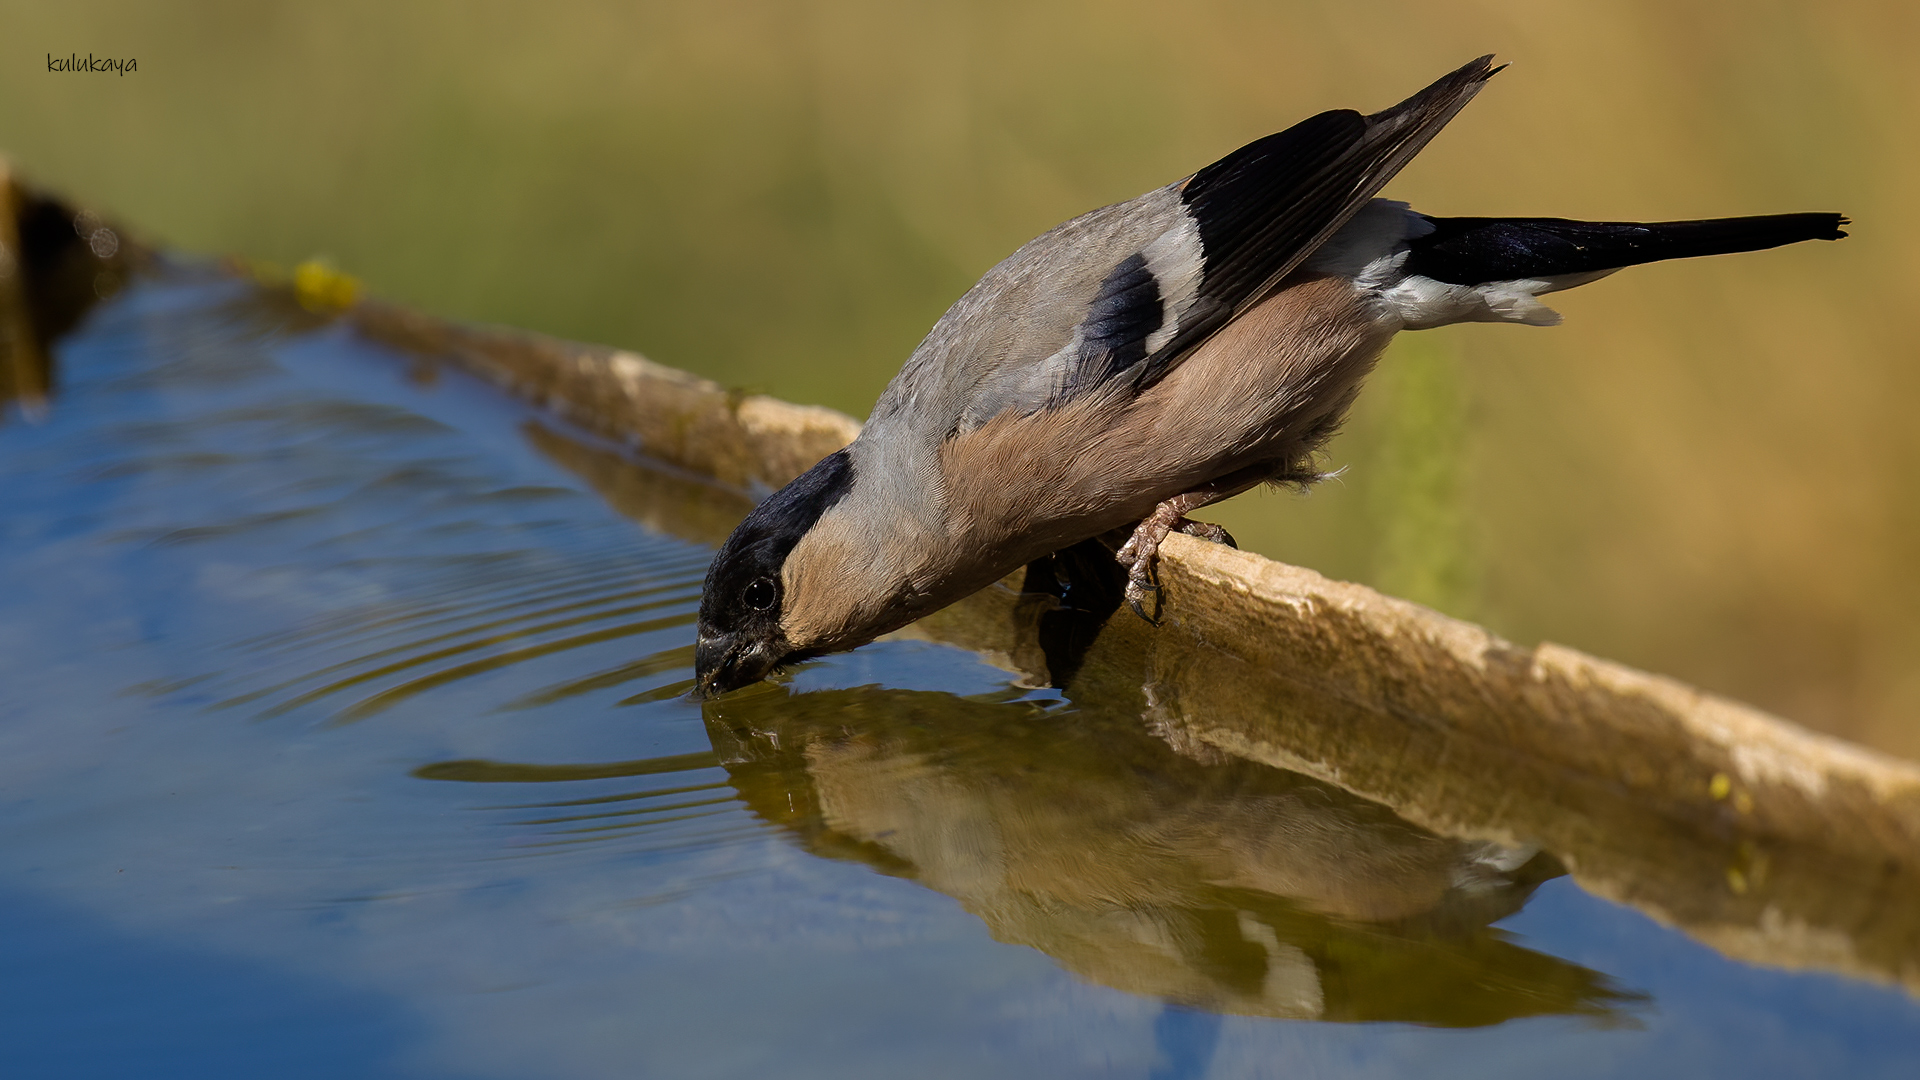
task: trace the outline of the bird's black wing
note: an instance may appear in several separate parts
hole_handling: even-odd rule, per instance
[[[1468,102],[1496,69],[1482,56],[1398,105],[1373,115],[1333,110],[1247,145],[1181,182],[1083,215],[1030,242],[989,272],[943,316],[875,406],[869,425],[901,422],[916,431],[965,432],[1008,410],[1023,413],[1062,406],[1095,394],[1136,394],[1155,384],[1198,345],[1265,296],[1367,203]]]
[[[1461,67],[1397,106],[1366,116],[1350,110],[1329,111],[1247,145],[1193,175],[1180,188],[1183,207],[1196,223],[1204,253],[1204,271],[1196,295],[1181,316],[1175,334],[1146,358],[1136,378],[1140,390],[1157,381],[1193,348],[1266,295],[1356,213],[1458,113],[1496,71],[1487,55]]]

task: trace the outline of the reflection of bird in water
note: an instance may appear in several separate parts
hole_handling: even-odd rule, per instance
[[[1208,1009],[1258,1015],[1474,1025],[1541,1013],[1608,1015],[1630,999],[1597,973],[1514,945],[1489,924],[1518,910],[1539,883],[1561,872],[1548,856],[1441,838],[1403,822],[1384,809],[1306,778],[1241,760],[1207,764],[1181,756],[1116,714],[1046,712],[1025,702],[984,702],[935,693],[867,689],[750,697],[708,707],[710,734],[740,793],[759,814],[791,828],[814,853],[855,859],[954,896],[1004,941],[1033,946],[1095,983]]]
[[[1311,458],[1334,432],[1384,346],[1398,332],[1472,321],[1557,322],[1538,296],[1587,283],[1628,265],[1843,237],[1840,214],[1805,214],[1656,224],[1432,217],[1374,196],[1481,88],[1494,71],[1483,57],[1381,113],[1327,112],[1251,144],[1177,182],[1061,224],[994,267],[941,318],[876,403],[860,437],[760,504],[721,547],[708,573],[699,619],[698,689],[711,694],[754,683],[780,664],[860,645],[974,592],[1037,559],[1118,530],[1127,597],[1144,615],[1157,547],[1172,529],[1228,539],[1185,514],[1266,482],[1307,484],[1318,477]]]

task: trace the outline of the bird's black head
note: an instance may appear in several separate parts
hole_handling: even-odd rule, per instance
[[[793,647],[782,627],[786,588],[782,572],[790,552],[824,512],[843,497],[853,482],[852,464],[846,449],[832,454],[757,506],[721,546],[706,576],[699,614],[696,653],[696,695],[707,697],[757,682],[777,667],[806,655]]]

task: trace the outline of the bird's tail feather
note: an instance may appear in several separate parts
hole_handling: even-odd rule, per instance
[[[1651,223],[1595,222],[1548,219],[1432,218],[1434,232],[1414,240],[1404,272],[1454,284],[1470,285],[1601,272],[1654,261],[1759,250],[1807,240],[1844,238],[1848,219],[1835,213],[1801,213],[1707,220]]]

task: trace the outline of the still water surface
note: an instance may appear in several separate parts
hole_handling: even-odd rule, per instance
[[[638,466],[485,387],[422,366],[240,283],[176,271],[107,303],[58,348],[59,389],[47,417],[0,424],[0,1071],[9,1077],[859,1077],[1911,1076],[1920,1055],[1920,1008],[1897,988],[1743,965],[1573,885],[1550,854],[1440,838],[1311,778],[1195,752],[1143,725],[1137,702],[1033,688],[957,647],[901,639],[807,665],[786,682],[703,707],[688,700],[694,611],[710,543],[744,507],[730,496]]]

